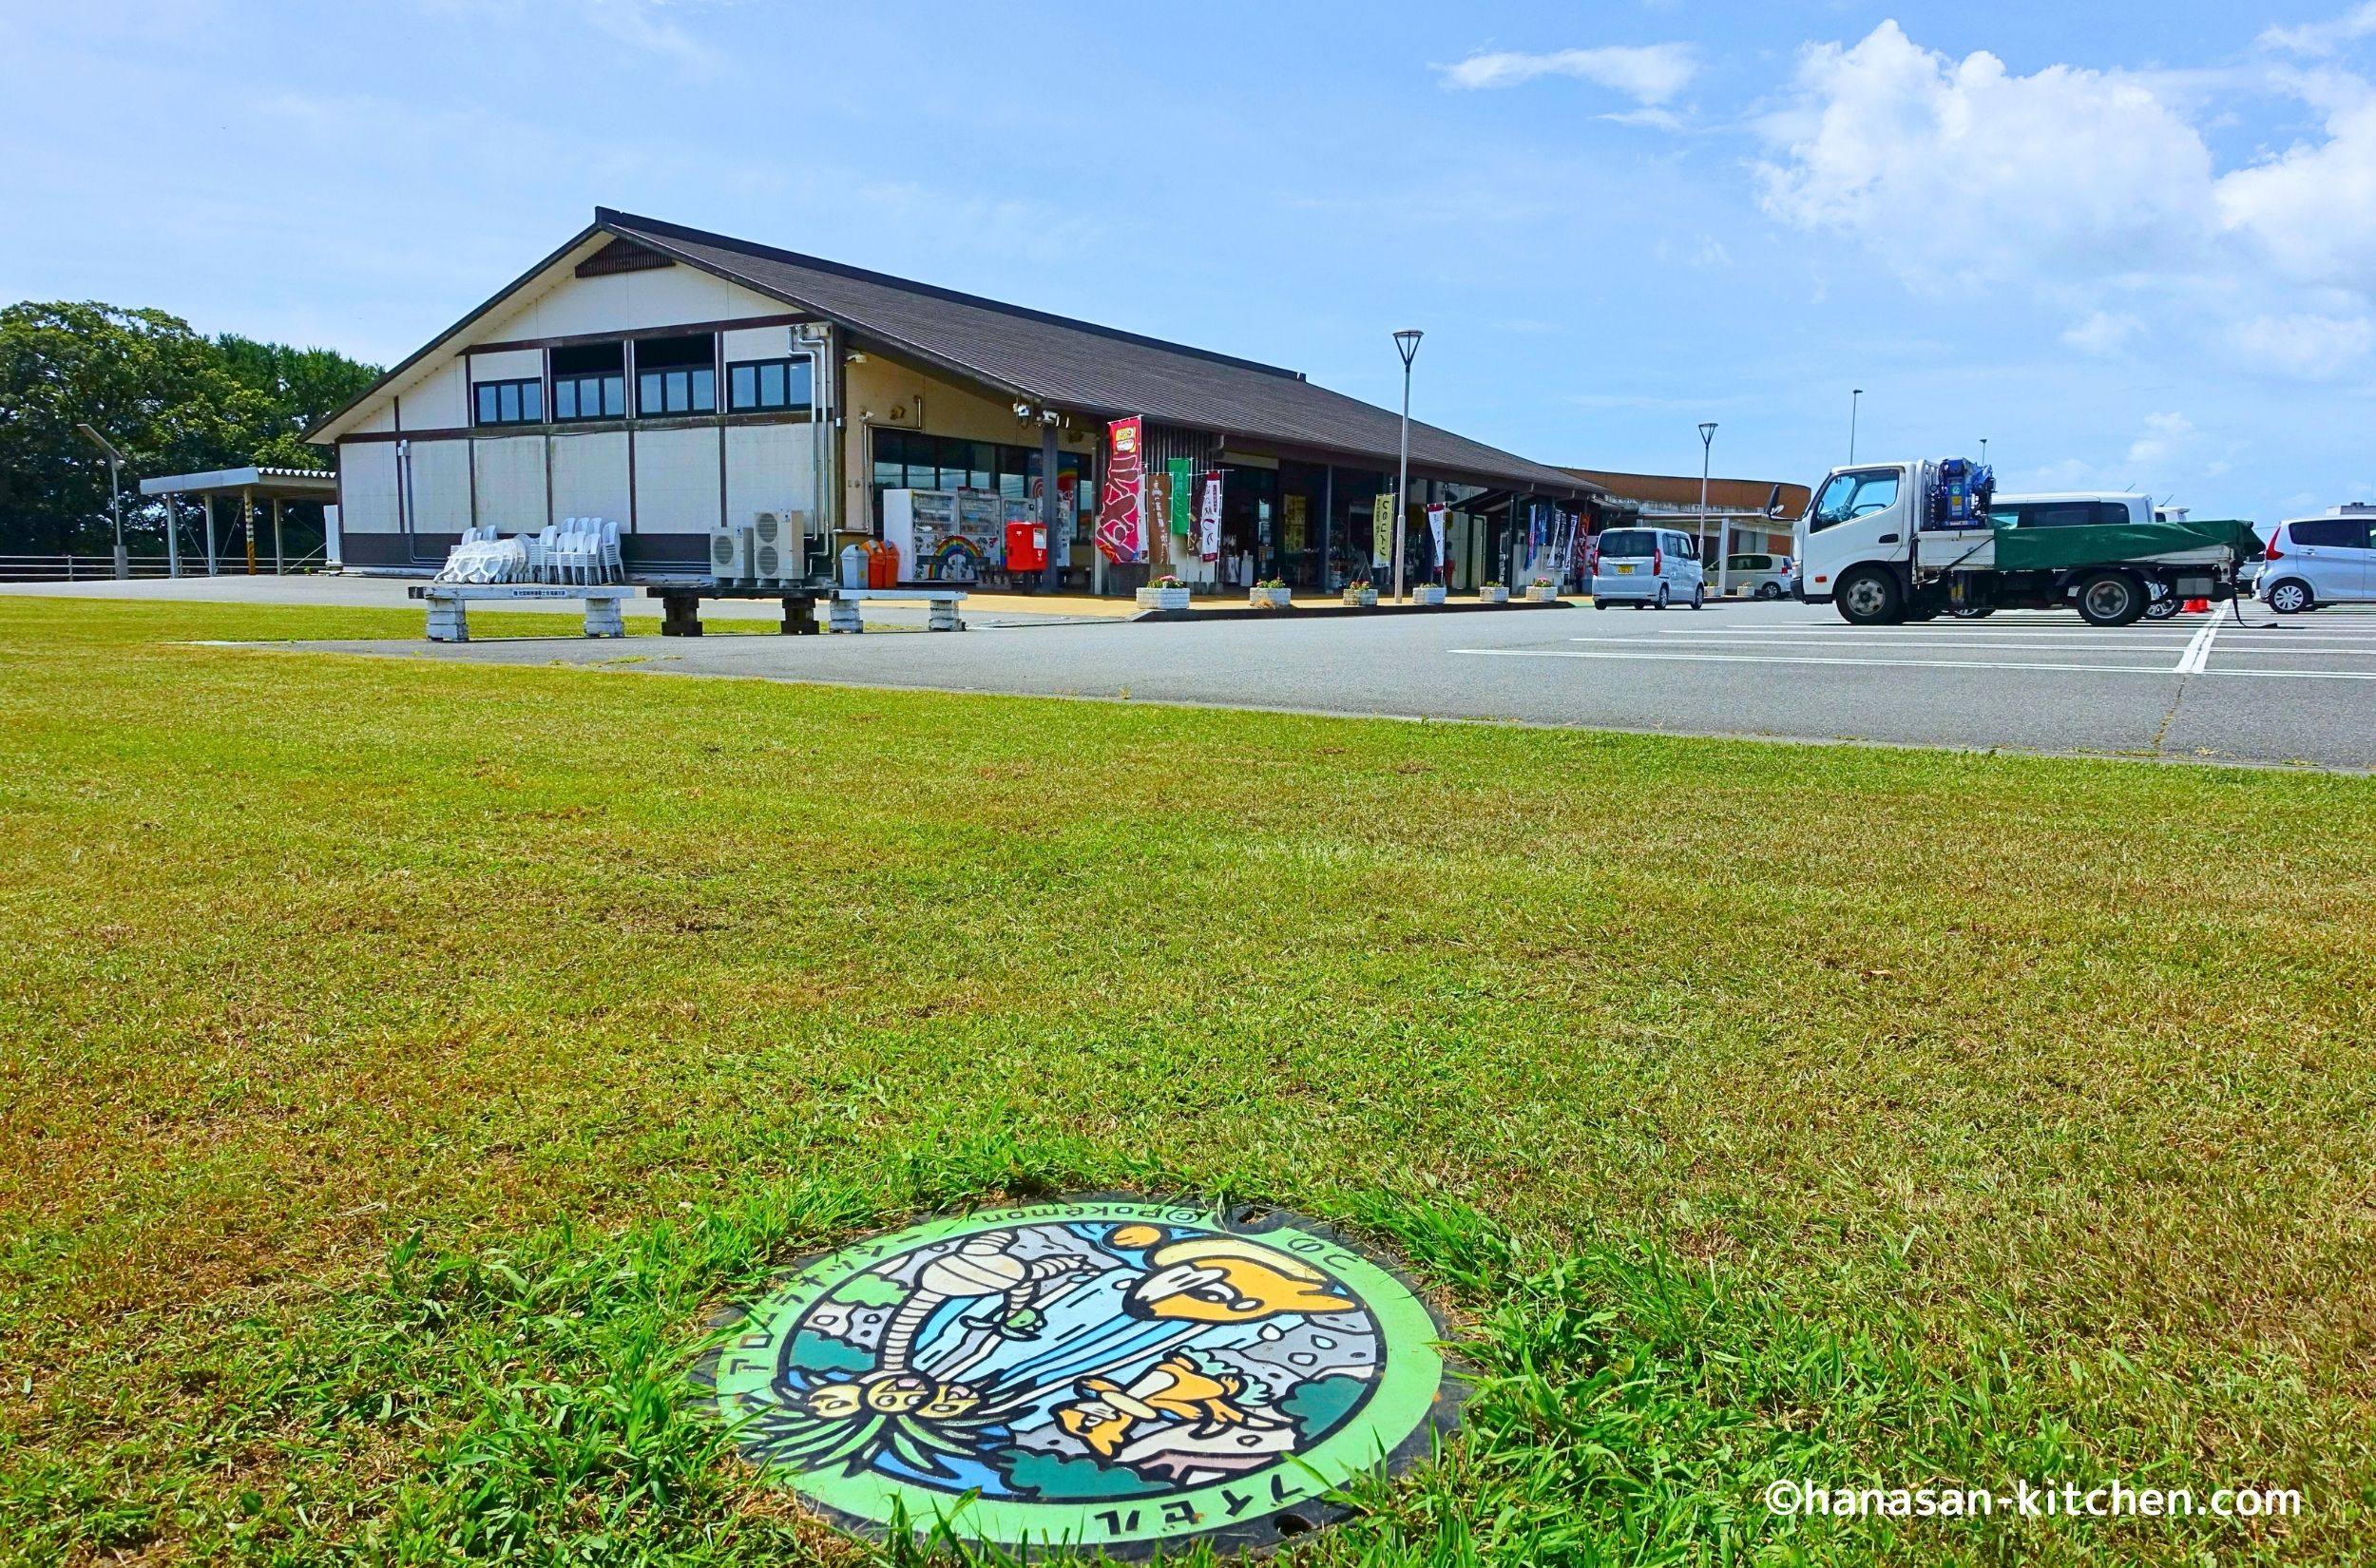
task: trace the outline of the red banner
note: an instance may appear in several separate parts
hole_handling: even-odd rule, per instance
[[[1109,428],[1109,443],[1100,508],[1095,527],[1095,544],[1109,561],[1119,564],[1138,563],[1146,557],[1143,497],[1143,468],[1140,448],[1142,422],[1139,416],[1114,422]]]

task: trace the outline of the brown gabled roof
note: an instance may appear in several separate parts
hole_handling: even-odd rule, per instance
[[[1562,470],[1609,492],[1614,497],[1644,503],[1695,507],[1699,504],[1701,479],[1696,475],[1656,475],[1569,468]],[[1707,500],[1711,510],[1764,512],[1775,488],[1774,481],[1712,477],[1708,482]],[[1784,482],[1780,486],[1780,515],[1794,518],[1805,511],[1811,494],[1808,486]]]
[[[989,299],[614,210],[598,208],[596,226],[837,322],[859,337],[1010,395],[1102,420],[1139,414],[1168,424],[1392,466],[1400,431],[1400,414],[1317,386],[1296,372]],[[1410,428],[1412,466],[1438,475],[1562,493],[1587,493],[1594,488],[1574,475],[1414,420]]]

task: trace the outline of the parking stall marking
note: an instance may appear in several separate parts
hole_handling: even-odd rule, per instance
[[[2213,646],[2223,623],[2213,617],[2194,634],[2175,667],[2175,674],[2202,673]]]
[[[1731,663],[2108,674],[2130,674],[2170,677],[2179,673],[2168,664],[2135,664],[2013,660],[1982,660],[1835,656],[1810,654],[1763,654],[1670,650],[1648,647],[1612,647],[1594,649],[1460,648],[1447,650],[1456,656],[1627,661]],[[2376,671],[2208,669],[2199,673],[2232,677],[2352,680],[2376,679]]]

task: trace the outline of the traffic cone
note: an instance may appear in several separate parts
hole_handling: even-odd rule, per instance
[[[2182,607],[2184,613],[2209,613],[2211,608],[2208,599],[2198,597],[2188,599]]]

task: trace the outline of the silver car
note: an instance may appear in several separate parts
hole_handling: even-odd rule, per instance
[[[1591,594],[1598,608],[1606,608],[1615,603],[1630,602],[1638,608],[1666,608],[1677,603],[1699,609],[1706,600],[1705,575],[1693,536],[1672,529],[1639,526],[1606,529],[1597,540]]]
[[[2281,525],[2270,538],[2254,587],[2255,597],[2281,615],[2291,615],[2335,603],[2376,602],[2376,539],[2371,539],[2371,524],[2376,522],[2376,507],[2354,504],[2317,517],[2290,520]]]

